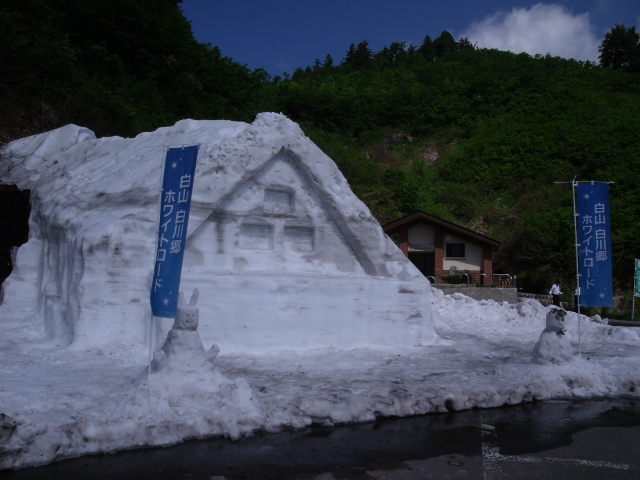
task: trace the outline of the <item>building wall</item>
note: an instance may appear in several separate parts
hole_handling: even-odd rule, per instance
[[[410,226],[408,230],[408,243],[413,246],[428,248],[426,251],[433,251],[435,244],[435,229],[431,226],[421,223]],[[430,246],[432,250],[427,250]]]
[[[492,248],[490,244],[485,245],[477,243],[439,227],[427,224],[421,221],[411,222],[386,232],[407,257],[410,251],[420,251],[433,252],[435,259],[435,275],[448,275],[453,265],[460,271],[464,270],[474,274],[484,274],[486,278],[483,282],[481,277],[476,276],[473,280],[490,286],[492,272]],[[465,243],[465,256],[460,258],[446,257],[446,243]]]
[[[449,234],[445,234],[444,239],[445,257],[443,263],[443,269],[449,271],[452,266],[457,267],[457,270],[467,270],[471,272],[482,272],[483,268],[483,248],[482,246],[456,236]],[[465,257],[446,257],[446,243],[465,243]]]

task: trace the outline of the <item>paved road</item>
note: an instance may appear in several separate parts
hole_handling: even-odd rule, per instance
[[[301,431],[262,435],[235,442],[218,439],[188,443],[171,448],[142,450],[68,460],[43,467],[0,473],[2,480],[69,479],[112,479],[116,480],[171,479],[211,480],[272,479],[358,480],[373,479],[407,480],[420,479],[582,479],[640,479],[640,399],[618,399],[582,403],[544,402],[487,410],[475,410],[400,419],[388,419],[369,424],[337,427],[314,427]]]
[[[628,320],[613,320],[609,319],[608,324],[614,326],[635,327],[640,327],[640,321],[636,320],[632,321]]]

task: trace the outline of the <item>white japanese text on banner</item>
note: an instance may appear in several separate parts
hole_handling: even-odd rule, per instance
[[[187,230],[196,163],[199,145],[168,149],[165,164],[162,188],[157,250],[153,281],[151,288],[151,304],[153,315],[158,317],[175,318],[177,309],[177,304],[184,251],[186,244]]]
[[[609,188],[608,183],[585,183],[578,185],[578,224],[580,288],[580,305],[588,307],[594,307],[613,306],[612,269],[610,223]]]

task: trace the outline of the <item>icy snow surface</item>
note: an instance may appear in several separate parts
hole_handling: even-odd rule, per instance
[[[578,315],[569,311],[565,318],[565,338],[570,342],[575,357],[562,364],[541,365],[531,362],[534,346],[545,328],[548,309],[534,300],[514,305],[472,300],[462,295],[447,296],[433,291],[439,341],[425,347],[336,349],[275,352],[261,355],[225,354],[223,344],[212,368],[187,373],[182,368],[161,376],[152,375],[150,389],[146,382],[148,353],[142,348],[114,347],[107,351],[96,349],[81,350],[25,340],[25,332],[4,329],[0,338],[2,436],[0,440],[0,468],[18,468],[91,453],[108,452],[139,447],[174,444],[189,439],[220,435],[236,438],[256,432],[303,427],[315,422],[326,424],[373,421],[377,416],[403,416],[479,407],[486,408],[541,399],[637,395],[640,384],[640,340],[637,329],[607,326],[581,316],[582,356],[578,356]]]
[[[314,146],[294,123],[278,114],[261,114],[253,124],[189,120],[130,139],[97,139],[90,131],[74,125],[14,142],[4,148],[0,179],[33,190],[29,242],[21,247],[0,308],[0,469],[26,467],[86,454],[179,443],[187,439],[221,436],[233,438],[320,423],[367,422],[381,416],[402,416],[517,403],[539,399],[638,395],[640,376],[639,329],[613,327],[570,312],[562,319],[564,336],[548,330],[549,309],[532,300],[513,305],[473,300],[461,294],[447,296],[433,289],[384,234],[365,206],[355,197],[334,163]],[[149,362],[149,285],[153,267],[160,175],[158,164],[165,146],[202,142],[198,162],[182,288],[187,295],[198,287],[197,318],[186,315],[156,331],[153,360]]]

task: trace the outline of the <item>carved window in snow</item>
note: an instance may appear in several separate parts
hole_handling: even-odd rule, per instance
[[[239,246],[241,249],[252,250],[269,250],[273,248],[273,227],[268,224],[258,224],[246,223],[241,225],[239,237]]]
[[[309,252],[313,251],[315,246],[314,235],[314,229],[307,227],[290,226],[284,228],[284,243],[286,248],[298,252]]]
[[[293,210],[293,197],[292,192],[282,189],[283,190],[275,189],[265,189],[264,206],[265,211],[271,213],[280,214],[291,213]]]

